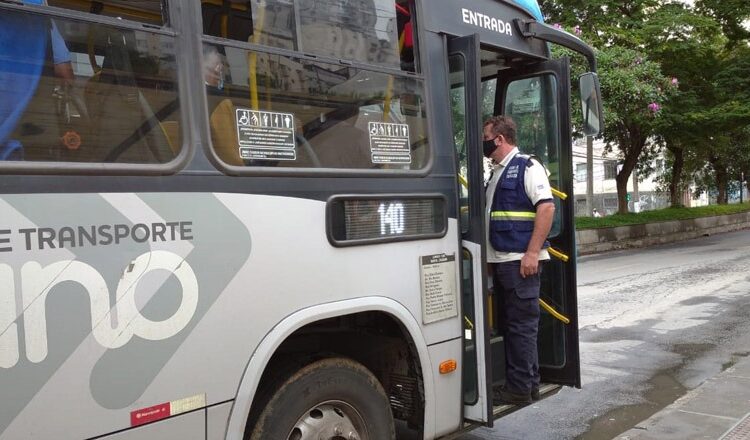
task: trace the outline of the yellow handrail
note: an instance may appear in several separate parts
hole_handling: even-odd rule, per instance
[[[251,50],[248,54],[249,86],[250,86],[250,101],[251,107],[255,110],[259,109],[258,89],[257,82],[257,53]],[[261,2],[257,5],[259,10],[258,17],[258,22],[256,28],[253,33],[251,41],[254,44],[258,44],[263,30],[266,6],[265,2]]]
[[[393,75],[389,75],[388,80],[386,91],[386,94],[384,102],[383,121],[387,122],[391,108],[391,103],[393,92],[393,87],[394,79]],[[402,32],[399,38],[398,45],[400,54],[403,49],[404,42],[405,32]]]
[[[570,323],[570,319],[558,312],[551,306],[543,300],[540,297],[539,302],[539,304],[549,313],[555,318],[561,321],[565,324],[569,324]]]
[[[550,246],[547,249],[550,255],[562,261],[567,263],[569,260],[569,256],[558,250]]]
[[[569,196],[565,193],[558,190],[554,188],[551,188],[551,192],[556,196],[562,200],[566,200],[568,197]]]

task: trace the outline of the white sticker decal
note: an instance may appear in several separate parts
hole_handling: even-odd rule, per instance
[[[296,160],[295,127],[293,114],[287,113],[260,111],[238,107],[236,111],[236,122],[238,137],[240,158],[251,160]]]
[[[401,124],[374,122],[368,122],[370,146],[373,163],[394,164],[410,164],[412,159],[410,150],[409,127],[407,124]]]
[[[457,316],[458,314],[456,277],[455,254],[438,254],[420,257],[420,265],[423,323],[427,324]]]

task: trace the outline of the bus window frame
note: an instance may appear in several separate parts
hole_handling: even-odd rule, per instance
[[[187,92],[190,88],[180,73],[187,67],[180,54],[190,50],[186,45],[186,39],[178,37],[179,29],[165,25],[160,27],[144,23],[45,5],[31,5],[0,2],[0,12],[7,10],[15,12],[35,14],[51,18],[57,18],[76,21],[90,25],[103,25],[108,27],[142,32],[171,37],[174,43],[175,51],[177,95],[181,108],[180,120],[182,140],[180,151],[171,161],[159,164],[151,163],[136,164],[132,163],[82,162],[24,161],[0,161],[0,175],[14,174],[35,175],[169,175],[176,174],[187,167],[195,151],[193,136],[188,128],[186,113],[190,97]],[[169,17],[173,17],[180,12],[174,0],[167,2]],[[169,18],[168,24],[172,25],[180,21]]]
[[[377,169],[290,167],[252,166],[231,165],[223,161],[216,152],[212,144],[208,110],[208,97],[204,87],[199,110],[203,113],[200,117],[202,123],[201,132],[203,152],[214,167],[224,174],[232,176],[278,176],[301,177],[425,177],[432,172],[435,161],[436,148],[430,137],[433,128],[430,116],[432,106],[426,75],[422,72],[410,72],[379,65],[340,59],[333,57],[313,55],[307,53],[207,35],[202,33],[202,16],[196,12],[196,28],[199,29],[200,44],[209,44],[266,54],[295,58],[306,61],[332,64],[421,81],[423,85],[423,96],[425,108],[425,132],[427,136],[429,154],[426,162],[420,169]],[[415,42],[420,41],[417,35],[421,32],[418,27],[415,36]],[[416,47],[415,58],[423,53]],[[418,65],[423,66],[421,58]],[[191,1],[190,4],[196,4],[200,3]],[[198,56],[198,64],[202,57]]]

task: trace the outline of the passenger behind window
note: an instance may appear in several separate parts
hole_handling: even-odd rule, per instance
[[[225,72],[229,70],[224,60],[225,56],[220,53],[220,49],[213,45],[203,44],[203,76],[207,92],[211,138],[214,149],[223,161],[231,165],[245,165],[239,154],[239,144],[235,119],[235,106],[225,94]]]
[[[59,31],[55,21],[37,15],[8,13],[0,16],[0,39],[3,43],[0,47],[0,94],[3,98],[0,102],[0,160],[24,160],[24,136],[43,133],[45,129],[37,122],[23,121],[23,117],[38,88],[45,71],[46,62],[51,58],[54,74],[58,80],[55,89],[56,96],[61,98],[71,96],[74,77],[69,50]],[[80,137],[75,133],[64,133],[60,139],[72,145],[80,145]],[[46,3],[42,0],[25,0],[25,4],[42,5]],[[61,112],[69,110],[70,106],[57,109]],[[78,97],[77,104],[82,107],[82,101]]]

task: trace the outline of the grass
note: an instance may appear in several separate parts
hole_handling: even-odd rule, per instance
[[[697,218],[731,214],[750,211],[750,202],[746,203],[726,205],[713,205],[690,208],[680,207],[649,211],[638,213],[616,214],[600,218],[582,217],[576,217],[576,229],[592,229],[632,225],[678,220],[692,219]]]

